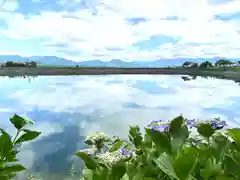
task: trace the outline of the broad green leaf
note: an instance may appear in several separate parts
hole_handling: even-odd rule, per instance
[[[90,155],[88,155],[83,152],[77,152],[76,155],[82,159],[85,163],[85,164],[88,169],[95,170],[98,166],[98,164],[96,160]]]
[[[190,176],[188,180],[198,180],[196,178],[191,175]]]
[[[133,180],[143,180],[144,179],[144,175],[140,172],[137,173],[137,175],[136,173],[132,179]]]
[[[9,177],[7,176],[1,176],[0,174],[0,179],[3,180],[9,180]]]
[[[161,150],[159,149],[163,150],[163,151],[168,153],[171,154],[171,150],[172,150],[170,138],[165,132],[151,131],[151,136],[153,141],[156,145],[159,151]]]
[[[215,176],[217,176],[221,174],[222,172],[221,173],[222,169],[221,164],[218,164],[206,163],[205,167],[201,169],[200,173],[203,178],[204,176],[204,179],[210,179],[210,177]]]
[[[103,167],[101,167],[100,170],[99,174],[98,172],[99,176],[98,174],[98,180],[107,180],[108,179],[108,175],[109,171],[107,168]]]
[[[128,174],[125,173],[121,180],[131,180],[128,175]]]
[[[3,175],[7,175],[13,173],[19,172],[25,170],[26,170],[26,168],[19,164],[14,164],[16,165],[8,165],[4,167],[4,168],[0,170],[0,175],[2,176]]]
[[[127,167],[127,172],[129,179],[133,179],[134,176],[138,173],[137,168],[134,164],[130,163],[128,163],[126,167]]]
[[[223,159],[223,157],[226,152],[229,149],[231,142],[228,140],[229,139],[221,134],[217,134],[217,135],[213,137],[213,141],[211,142],[211,146],[214,150],[214,155],[216,159],[217,163],[222,161]]]
[[[93,174],[92,170],[85,168],[84,168],[82,172],[84,178],[88,180],[93,180]]]
[[[237,180],[233,177],[229,177],[222,175],[221,176],[217,176],[216,179],[217,180]]]
[[[139,126],[130,126],[130,129],[129,134],[133,137],[137,136],[140,132],[140,130]]]
[[[170,133],[173,135],[177,136],[179,133],[183,124],[184,120],[185,119],[181,116],[179,116],[175,118],[170,122]]]
[[[111,147],[109,151],[111,152],[116,151],[122,146],[123,142],[124,141],[118,141],[114,143]]]
[[[114,180],[119,180],[123,177],[126,172],[126,165],[124,161],[119,161],[119,162],[113,165],[111,171],[111,175],[110,177],[112,177],[109,179]]]
[[[207,123],[203,123],[201,124],[197,127],[197,129],[198,133],[204,137],[206,138],[210,138],[214,133],[215,132],[214,129],[212,129],[211,125]]]
[[[129,136],[129,140],[136,146],[134,147],[138,147],[137,148],[141,145],[143,138],[141,134],[139,126],[130,126]]]
[[[223,162],[224,164],[224,168],[225,174],[229,174],[237,176],[240,176],[240,162],[237,161],[232,157],[228,155],[225,155],[224,158]]]
[[[156,161],[155,161],[158,167],[170,177],[176,179],[178,179],[176,172],[175,172],[171,158],[171,156],[167,155],[169,154],[164,153],[160,155]]]
[[[240,150],[240,128],[232,128],[234,129],[229,129],[227,130],[229,135],[233,138],[237,145],[239,152]]]
[[[0,161],[0,169],[4,167],[4,161]]]
[[[144,164],[140,171],[143,175],[144,173],[144,177],[155,177],[155,180],[158,174],[158,169],[152,165],[146,164]]]
[[[196,166],[197,162],[197,156],[195,151],[193,147],[185,147],[183,151],[177,156],[174,163],[175,171],[180,180],[183,180],[188,179],[194,170]]]
[[[10,119],[11,122],[15,127],[16,128],[19,130],[20,129],[26,125],[29,124],[33,124],[33,122],[25,119],[25,118],[22,117],[16,114],[13,114],[15,115],[11,118]]]
[[[42,132],[33,131],[26,129],[22,130],[25,132],[23,135],[19,137],[15,143],[16,144],[22,143],[23,142],[32,140],[38,137],[41,133]]]
[[[175,156],[177,154],[179,150],[181,150],[183,146],[186,142],[188,139],[189,134],[188,127],[185,125],[183,125],[179,130],[178,135],[174,137],[171,140],[172,152]]]
[[[150,133],[151,130],[147,128],[145,128],[144,143],[144,147],[148,148],[152,148],[152,144],[151,131]]]
[[[0,135],[1,133],[0,138],[0,157],[4,157],[6,158],[10,156],[11,156],[11,152],[13,147],[11,140],[10,135],[2,129],[0,127]]]

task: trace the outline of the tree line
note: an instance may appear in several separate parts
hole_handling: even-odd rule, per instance
[[[37,62],[33,61],[25,62],[19,62],[7,61],[7,62],[1,65],[1,67],[29,67],[29,68],[33,67],[37,67]]]
[[[216,60],[215,64],[211,63],[210,61],[206,61],[199,64],[195,62],[185,61],[182,66],[185,67],[190,67],[194,68],[197,67],[201,68],[216,67],[222,67],[235,64],[239,64],[240,66],[240,61],[239,61],[236,63],[229,60],[221,59],[217,61]]]

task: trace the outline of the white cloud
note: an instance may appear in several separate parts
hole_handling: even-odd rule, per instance
[[[82,54],[75,56],[70,54],[64,55],[74,59],[99,58],[107,59],[116,58],[121,58],[129,60],[134,59],[155,59],[159,57],[171,58],[174,57],[206,57],[217,56],[238,57],[240,44],[240,36],[237,32],[240,24],[240,21],[231,21],[225,22],[212,19],[215,14],[239,12],[240,2],[236,0],[231,2],[217,5],[212,5],[208,0],[197,0],[199,1],[185,0],[180,1],[174,0],[149,0],[151,1],[137,0],[96,0],[89,3],[97,9],[97,16],[93,16],[91,11],[87,9],[83,9],[71,13],[66,11],[56,12],[43,12],[39,15],[33,15],[26,19],[22,14],[16,14],[7,18],[8,26],[8,30],[0,32],[8,36],[18,38],[34,39],[38,38],[49,39],[46,43],[65,43],[69,46],[61,49],[68,52],[78,51]],[[138,50],[132,45],[140,41],[149,39],[149,37],[158,35],[177,36],[180,40],[175,44],[166,44],[151,50]],[[133,26],[125,18],[144,18],[148,20]],[[169,16],[177,16],[180,20],[163,20]],[[107,49],[111,47],[116,47],[124,50],[111,52]],[[52,53],[56,53],[55,50],[59,50],[59,48],[49,47],[45,48],[52,48]],[[191,47],[188,43],[200,43]],[[211,45],[206,45],[206,43],[215,43]]]
[[[73,79],[69,78],[57,79],[61,82],[58,86],[57,92],[52,86],[52,82],[50,81],[41,85],[41,88],[33,87],[35,93],[28,93],[27,91],[23,91],[9,94],[9,98],[15,100],[19,100],[19,106],[29,109],[33,106],[43,110],[48,110],[50,109],[55,112],[70,112],[74,113],[79,112],[88,115],[94,114],[97,111],[101,112],[100,114],[106,117],[112,114],[117,113],[125,114],[124,111],[132,111],[123,107],[124,104],[132,102],[145,107],[134,111],[141,114],[145,112],[156,111],[152,108],[164,108],[168,107],[172,112],[198,116],[204,117],[206,115],[200,113],[194,114],[194,112],[199,112],[206,108],[224,108],[229,108],[234,102],[234,98],[240,96],[240,91],[233,90],[240,87],[231,81],[227,81],[212,79],[206,80],[201,78],[194,81],[184,82],[179,77],[161,76],[152,78],[152,76],[120,76],[110,76],[108,77],[78,77]],[[140,81],[143,81],[156,83],[160,87],[159,94],[152,94],[147,92],[142,89],[138,89],[132,86]],[[34,81],[41,81],[46,78],[39,78]],[[108,83],[112,81],[120,81],[121,83]],[[164,116],[169,117],[168,111]],[[167,93],[162,90],[166,89],[168,89]],[[125,113],[133,117],[131,113]],[[68,84],[64,84],[67,80]]]

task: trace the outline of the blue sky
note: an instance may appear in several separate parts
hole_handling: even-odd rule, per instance
[[[203,57],[210,58],[215,56],[219,56],[233,58],[239,58],[240,46],[240,35],[238,32],[240,29],[240,1],[238,0],[168,0],[0,0],[0,54],[18,54],[22,56],[48,55],[68,58],[76,61],[97,59],[108,60],[119,58],[126,61],[137,60],[151,60],[165,58],[190,58]]]

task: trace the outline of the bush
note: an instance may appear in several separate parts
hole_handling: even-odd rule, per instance
[[[240,128],[223,129],[227,122],[218,119],[214,119],[210,121],[200,122],[184,119],[181,115],[169,122],[157,121],[151,122],[146,128],[143,135],[138,126],[130,126],[129,135],[129,141],[122,140],[118,137],[109,138],[102,133],[97,133],[87,137],[85,143],[91,146],[91,148],[82,150],[75,154],[85,162],[85,166],[81,180],[90,180],[94,179],[101,180],[153,180],[161,179],[172,180],[231,180],[240,178]],[[195,133],[191,132],[191,129],[196,129]]]
[[[16,155],[18,154],[19,150],[17,149],[21,143],[32,140],[39,136],[41,133],[39,132],[30,130],[25,128],[25,126],[29,124],[33,124],[33,122],[25,119],[22,117],[15,114],[10,120],[11,122],[17,130],[16,136],[13,139],[7,132],[0,128],[0,180],[6,180],[11,179],[15,177],[17,172],[19,172],[25,170],[25,167],[20,164],[16,164],[17,160]]]

